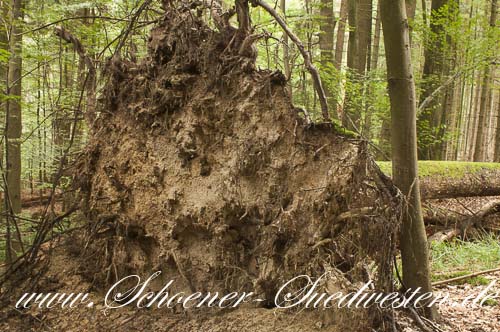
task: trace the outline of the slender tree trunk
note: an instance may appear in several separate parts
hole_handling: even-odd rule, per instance
[[[364,77],[366,73],[367,56],[370,43],[372,4],[371,0],[349,0],[348,16],[349,28],[350,26],[347,60],[347,66],[349,70],[348,78],[350,87],[346,93],[345,104],[342,121],[345,127],[351,130],[360,128],[362,104],[359,101],[363,98],[358,98],[363,95],[363,91]]]
[[[479,110],[478,119],[477,136],[475,144],[473,160],[476,161],[481,161],[485,159],[486,148],[487,142],[487,130],[488,96],[490,93],[490,89],[492,74],[492,67],[489,63],[485,68],[483,74],[483,80],[480,101],[480,106]],[[496,24],[497,14],[497,0],[491,0],[490,27],[494,28]]]
[[[335,51],[334,57],[335,57],[334,65],[340,75],[341,69],[343,58],[344,47],[345,41],[345,31],[347,19],[348,0],[341,0],[340,10],[340,14],[336,38]],[[335,96],[335,100],[341,100],[340,88],[342,84],[342,80],[340,78],[337,82],[337,96]],[[336,107],[337,113],[342,111],[342,106],[340,102]]]
[[[381,30],[380,9],[380,2],[377,7],[377,11],[375,23],[375,28],[373,40],[373,45],[371,57],[371,61],[370,68],[373,70],[377,69],[378,65],[379,56],[380,48],[380,34]]]
[[[357,9],[357,20],[359,32],[358,37],[357,60],[356,69],[361,76],[365,75],[367,71],[367,65],[370,51],[371,43],[372,21],[372,0],[358,0],[359,2]]]
[[[424,54],[425,58],[422,78],[423,82],[422,87],[422,93],[420,97],[420,102],[424,101],[431,94],[439,87],[445,65],[444,48],[441,41],[445,28],[441,19],[435,16],[438,12],[456,0],[432,0],[431,10],[430,27],[432,34],[438,37],[433,41],[426,40]],[[443,94],[441,93],[433,99],[420,115],[418,123],[419,127],[419,159],[439,159],[441,148],[442,131],[440,127],[442,120],[442,115],[443,107],[441,106],[443,99]],[[448,7],[450,11],[453,8]]]
[[[470,137],[468,149],[468,160],[473,161],[474,155],[475,143],[477,139],[478,121],[478,116],[480,105],[480,97],[482,93],[481,80],[481,73],[477,73],[475,80],[474,89],[475,95],[472,101],[471,107],[472,121],[472,125],[470,131]]]
[[[321,0],[320,9],[320,32],[319,36],[320,58],[320,66],[323,72],[322,81],[324,85],[326,97],[329,105],[335,105],[337,101],[335,98],[335,94],[333,90],[335,85],[332,79],[334,66],[334,59],[333,50],[334,44],[333,42],[335,25],[336,23],[333,10],[333,0]],[[337,112],[332,112],[335,118],[337,118]]]
[[[496,108],[496,129],[495,138],[494,157],[494,162],[500,162],[500,94],[497,99]]]
[[[1,13],[0,24],[0,50],[4,52],[8,52],[8,44],[7,27],[9,26],[9,22],[7,22],[8,12],[8,3],[4,0],[0,0],[0,9]],[[7,73],[8,75],[7,63],[1,62],[0,65],[0,94],[7,94]],[[0,165],[4,166],[3,160],[4,156],[4,147],[3,142],[0,145]],[[4,201],[3,201],[5,193],[2,191],[0,198],[0,213],[4,213]],[[1,103],[2,107],[0,110],[0,114],[1,118],[5,118],[6,111],[6,107],[3,106],[7,103]],[[6,245],[5,253],[5,257],[9,257],[10,255],[9,251],[10,247]],[[0,225],[4,228],[4,220],[3,216],[0,216]],[[5,238],[6,244],[11,240],[7,237]],[[1,181],[3,187],[3,181]]]
[[[383,119],[380,132],[380,139],[379,148],[385,153],[390,150],[391,134],[391,124],[390,117],[388,117]],[[405,4],[406,15],[410,20],[414,19],[416,9],[415,8],[416,4],[413,0],[406,3]],[[375,32],[375,39],[380,38],[380,25],[378,26],[379,34],[377,38],[377,26]],[[386,159],[385,156],[379,156],[379,158]],[[421,0],[423,1],[423,6],[425,6],[425,0]],[[380,1],[378,11],[380,12]],[[377,46],[377,55],[379,50]],[[410,34],[410,42],[411,40],[411,32]],[[376,46],[380,43],[376,42]]]
[[[417,0],[406,0],[405,3],[405,9],[407,17],[410,23],[413,19],[414,21],[416,10]],[[410,28],[410,33],[411,31],[411,26]],[[410,34],[410,39],[411,37],[411,32]],[[424,1],[426,0],[421,0]]]
[[[283,33],[283,58],[285,75],[288,80],[292,79],[291,78],[291,68],[289,50],[289,46],[288,35],[285,33]],[[286,16],[286,0],[280,0],[280,8],[282,12],[285,23],[287,21]],[[291,97],[293,92],[291,84],[288,84],[288,90]]]
[[[10,56],[8,70],[8,93],[11,98],[7,101],[6,132],[5,138],[6,144],[6,161],[7,181],[6,196],[8,203],[9,212],[16,214],[21,213],[21,144],[22,124],[21,117],[22,55],[22,30],[20,21],[22,18],[22,0],[12,0],[10,16],[11,20],[11,29],[9,45]],[[11,235],[10,240],[9,251],[7,261],[11,263],[22,250],[22,242],[17,227],[17,223],[15,218],[8,217],[8,228]]]
[[[367,38],[366,42],[367,46],[367,51],[365,67],[366,67],[366,77],[364,85],[365,85],[365,90],[364,121],[363,128],[362,132],[364,137],[369,140],[371,139],[372,116],[372,112],[375,99],[373,91],[373,86],[374,82],[370,78],[370,72],[377,68],[372,68],[372,55],[373,57],[372,48],[372,24],[373,10],[372,3],[370,0],[369,7],[365,10],[367,10],[366,16],[366,20]],[[379,12],[377,9],[377,13]]]
[[[348,0],[341,0],[340,14],[336,39],[335,52],[335,60],[334,64],[336,69],[340,72],[342,63],[344,47],[345,29],[347,18]]]
[[[387,72],[389,93],[391,103],[393,178],[395,184],[406,197],[407,207],[403,210],[400,242],[403,268],[403,280],[405,288],[415,290],[421,286],[421,292],[432,292],[430,278],[429,257],[427,241],[421,208],[417,163],[416,111],[415,88],[411,63],[408,23],[403,0],[381,0],[381,15],[386,53]],[[435,318],[435,310],[429,307],[426,313],[429,318]]]

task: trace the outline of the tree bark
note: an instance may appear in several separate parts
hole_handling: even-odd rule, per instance
[[[347,18],[348,0],[341,0],[339,19],[335,45],[335,52],[334,56],[335,58],[334,65],[340,75],[342,65],[344,48],[345,40],[345,30]],[[338,92],[334,99],[341,101],[340,87],[342,83],[341,78],[337,82]],[[340,101],[335,108],[337,112],[342,112],[342,104]]]
[[[288,35],[285,33],[283,33],[283,59],[285,75],[288,81],[289,80],[291,79],[291,68],[289,52],[289,48]],[[280,0],[280,8],[282,12],[285,23],[286,23],[286,0]],[[290,94],[291,97],[293,92],[292,87],[289,83],[288,86],[288,90]]]
[[[325,88],[325,94],[329,105],[335,105],[336,103],[334,89],[334,83],[331,78],[333,77],[332,72],[334,65],[333,49],[334,45],[333,41],[335,25],[336,23],[333,10],[333,0],[321,0],[320,9],[320,32],[319,36],[320,58],[320,66],[324,74],[322,78]],[[336,112],[333,112],[334,118],[337,118]]]
[[[341,0],[340,14],[336,39],[335,52],[335,68],[340,72],[341,68],[343,56],[344,44],[345,33],[345,29],[347,18],[348,0]]]
[[[373,70],[377,69],[378,65],[379,56],[380,48],[380,34],[381,30],[380,9],[380,4],[378,4],[377,9],[377,11],[375,23],[375,28],[373,40],[373,46],[371,54],[371,61],[370,68]]]
[[[448,10],[453,10],[451,5],[456,0],[432,0],[431,9],[430,28],[434,36],[437,36],[436,40],[431,41],[427,40],[425,44],[424,55],[425,58],[422,79],[422,93],[419,100],[422,102],[440,86],[440,80],[443,75],[445,67],[444,46],[441,40],[445,29],[442,20],[435,15],[448,5]],[[419,159],[441,159],[441,141],[443,132],[440,128],[443,116],[443,110],[442,103],[443,95],[441,92],[437,97],[433,98],[424,111],[418,116],[419,134]]]
[[[8,69],[7,90],[10,98],[7,102],[6,131],[5,129],[6,153],[6,178],[7,182],[6,195],[7,207],[10,214],[19,214],[21,211],[21,141],[22,129],[21,108],[22,86],[22,26],[20,20],[22,20],[22,0],[12,0],[10,11],[11,26],[9,46],[10,55]],[[17,223],[15,218],[7,217],[10,236],[9,243],[7,244],[8,250],[7,262],[11,263],[22,250],[22,242],[17,227]]]
[[[485,159],[487,140],[487,132],[488,134],[487,125],[488,101],[488,97],[491,91],[490,86],[491,86],[492,70],[491,64],[488,64],[484,69],[479,111],[478,115],[477,136],[475,144],[473,160],[476,161],[481,161]],[[497,0],[491,0],[490,26],[493,30],[496,24],[497,14]]]
[[[350,26],[347,60],[347,66],[349,70],[348,80],[350,81],[350,89],[346,90],[345,107],[342,120],[345,127],[351,130],[360,129],[362,104],[359,102],[364,91],[363,87],[366,70],[368,51],[370,46],[372,9],[372,0],[349,0],[348,16],[349,28]]]
[[[379,138],[379,147],[384,153],[390,150],[391,132],[391,127],[390,118],[388,117],[384,119],[383,118]],[[416,1],[415,3],[410,1],[405,3],[405,8],[407,16],[410,20],[414,19],[416,9],[412,4],[416,5]],[[380,22],[378,27],[376,25],[374,41],[376,46],[380,43],[376,40],[380,38]],[[379,47],[374,48],[374,57],[376,49],[377,59],[372,59],[372,63],[374,60],[378,61]],[[381,160],[388,159],[383,155],[376,156]],[[423,7],[425,5],[425,0],[422,0]],[[380,3],[378,7],[378,12],[380,12]],[[411,31],[410,33],[410,42],[411,40]],[[373,69],[377,67],[372,65]],[[378,35],[377,34],[377,29],[379,30]],[[378,16],[377,18],[379,21],[380,19]],[[379,16],[379,14],[376,15]]]
[[[389,93],[391,105],[393,176],[394,183],[406,197],[407,206],[403,209],[400,241],[403,271],[403,282],[406,289],[416,289],[420,287],[422,292],[432,292],[430,277],[429,258],[427,241],[421,207],[417,160],[416,113],[415,87],[412,70],[409,40],[409,28],[403,0],[381,0],[380,4],[382,25],[385,45]],[[426,307],[426,314],[430,319],[435,318],[436,313],[435,309]]]
[[[494,162],[500,162],[500,95],[499,97],[496,106],[496,126],[495,141],[494,158]]]
[[[7,28],[10,22],[7,22],[8,12],[8,5],[7,1],[0,0],[0,10],[2,15],[0,19],[0,49],[3,53],[8,51],[8,43]],[[8,71],[7,69],[8,63],[0,62],[0,95],[3,95],[7,93],[7,77]],[[0,200],[0,213],[4,213],[4,192],[1,193]],[[0,145],[0,160],[3,168],[4,152],[4,146],[2,142]],[[1,116],[4,117],[6,113],[6,107],[3,106],[7,104],[2,102],[0,111]],[[9,257],[9,246],[6,246],[5,253],[5,257]],[[0,215],[0,225],[4,226],[4,218]],[[9,240],[6,236],[6,244]],[[3,180],[1,184],[4,184]]]
[[[421,194],[423,199],[435,199],[448,198],[469,197],[492,196],[500,196],[500,172],[495,170],[488,170],[486,169],[482,171],[465,174],[458,178],[442,176],[431,176],[421,179]]]

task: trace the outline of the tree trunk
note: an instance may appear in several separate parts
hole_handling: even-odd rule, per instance
[[[440,175],[434,175],[422,178],[420,182],[421,188],[421,194],[423,199],[440,199],[447,198],[470,197],[500,196],[500,172],[493,169],[485,169],[478,171],[468,172],[459,177]]]
[[[407,17],[410,22],[415,19],[416,7],[417,1],[415,0],[406,0],[405,3],[405,9]],[[410,37],[411,39],[411,35],[410,33]],[[423,0],[421,1],[426,1],[424,0]]]
[[[347,60],[347,66],[349,69],[348,79],[351,86],[346,93],[345,104],[342,121],[345,127],[351,130],[360,129],[362,104],[360,102],[363,91],[364,77],[366,73],[366,69],[368,50],[370,46],[372,6],[371,0],[349,0],[348,16],[349,26],[350,27]]]
[[[337,31],[335,49],[335,55],[334,53],[335,58],[334,65],[340,75],[343,57],[345,36],[345,30],[347,18],[348,0],[341,0],[340,11],[340,15],[338,23],[338,27]],[[337,82],[338,92],[335,98],[337,100],[342,100],[340,93],[340,87],[342,83],[341,78]],[[342,112],[341,103],[339,103],[336,108],[337,112]]]
[[[320,32],[319,36],[320,58],[320,66],[324,74],[322,78],[324,85],[326,97],[329,105],[335,105],[337,101],[333,90],[335,85],[332,79],[334,76],[332,72],[334,65],[333,47],[334,47],[333,41],[335,25],[335,19],[333,9],[333,0],[321,0],[320,9]],[[332,111],[334,118],[337,118],[337,111]]]
[[[378,65],[379,56],[380,48],[380,34],[381,30],[380,9],[380,2],[377,7],[377,12],[375,24],[375,28],[373,40],[373,46],[371,54],[371,61],[370,68],[373,70],[377,69]]]
[[[8,52],[8,43],[7,28],[9,24],[6,19],[8,16],[8,5],[7,1],[0,0],[0,10],[2,15],[0,19],[0,50],[4,52]],[[0,95],[3,95],[7,93],[7,63],[0,62]],[[0,213],[4,213],[4,194],[2,191],[0,198]],[[4,150],[3,141],[0,145],[0,162],[3,166]],[[5,118],[6,109],[3,108],[6,103],[1,103],[0,116]],[[9,246],[6,246],[5,253],[5,257],[9,257]],[[3,216],[0,216],[0,225],[4,226],[4,220]],[[5,238],[7,244],[8,242],[9,238]],[[4,184],[3,179],[1,182],[3,187]]]
[[[483,76],[483,80],[480,101],[480,105],[478,117],[477,132],[477,136],[475,144],[473,160],[476,161],[481,161],[485,159],[486,148],[487,142],[487,130],[488,96],[490,93],[490,89],[492,74],[492,67],[489,63],[484,69]],[[497,14],[497,0],[491,0],[490,26],[493,30],[496,24]]]
[[[11,28],[9,48],[11,55],[9,61],[8,71],[7,90],[10,97],[7,103],[7,109],[5,137],[6,145],[6,164],[7,178],[6,199],[9,213],[18,214],[21,212],[21,144],[22,124],[21,117],[22,55],[22,30],[20,21],[22,18],[22,0],[13,0],[11,3],[11,10],[10,14],[11,22]],[[15,218],[7,217],[11,236],[8,245],[8,253],[7,262],[12,262],[15,258],[22,250],[22,243]]]
[[[496,109],[496,129],[495,138],[494,157],[494,162],[500,162],[500,95],[497,100]]]
[[[443,74],[445,62],[443,50],[444,46],[441,41],[444,30],[442,19],[436,17],[436,13],[442,10],[446,5],[450,5],[454,0],[432,0],[431,11],[430,28],[436,39],[431,41],[427,40],[425,44],[424,56],[425,58],[422,79],[422,93],[420,97],[420,104],[440,86],[440,80]],[[442,119],[442,115],[443,107],[441,107],[443,95],[442,93],[435,96],[419,116],[418,122],[419,128],[419,159],[440,159],[440,154],[442,134],[440,127]]]
[[[421,292],[432,292],[430,277],[429,258],[427,241],[421,207],[417,160],[416,113],[415,86],[414,84],[409,43],[409,29],[403,0],[381,0],[380,7],[386,54],[388,85],[391,104],[393,179],[395,184],[406,197],[407,207],[403,210],[400,240],[403,270],[403,280],[405,288],[414,290],[421,286]],[[426,307],[426,315],[430,318],[435,318],[435,309]]]
[[[291,79],[291,68],[289,52],[289,48],[288,35],[285,33],[283,33],[283,59],[285,75],[288,81],[289,80]],[[286,0],[280,0],[280,8],[282,12],[285,23],[287,21],[286,16]],[[292,94],[292,88],[291,84],[288,84],[287,89],[291,96]]]
[[[345,30],[346,23],[347,19],[348,0],[341,0],[340,14],[336,39],[335,52],[335,60],[334,64],[336,69],[340,72],[342,63],[344,46]]]
[[[359,32],[358,35],[357,61],[356,68],[357,72],[362,76],[366,74],[367,68],[367,64],[369,52],[371,45],[372,17],[372,0],[359,0],[359,3],[356,9],[357,20]]]
[[[382,123],[379,138],[379,147],[384,154],[390,150],[391,132],[391,128],[390,117],[382,119]],[[374,48],[374,57],[376,52],[377,56],[375,60],[378,61],[379,45],[378,39],[380,38],[380,23],[378,23],[378,27],[376,24],[374,41],[377,48]],[[405,8],[407,17],[411,20],[414,19],[415,13],[415,7],[411,5],[412,1],[405,3]],[[386,156],[382,155],[379,155],[378,158],[382,160],[387,160]],[[380,2],[377,10],[380,12]],[[423,6],[425,6],[425,0],[421,0],[423,1]],[[377,20],[380,20],[378,13],[377,15]],[[416,6],[416,1],[412,3]],[[372,65],[373,69],[377,67]],[[379,33],[377,35],[377,28]],[[410,35],[410,42],[411,40],[411,33]]]

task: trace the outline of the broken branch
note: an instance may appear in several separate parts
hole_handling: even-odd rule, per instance
[[[328,106],[326,97],[325,93],[318,70],[313,64],[309,52],[305,48],[303,44],[300,40],[290,29],[285,22],[279,15],[270,5],[265,2],[261,0],[251,0],[252,6],[260,6],[266,11],[274,18],[291,40],[295,43],[304,60],[304,64],[306,68],[309,72],[312,78],[314,87],[318,96],[319,101],[321,106],[322,114],[324,121],[329,122],[331,121],[329,115]]]
[[[500,268],[494,268],[496,269],[491,269],[477,272],[462,276],[456,277],[441,281],[435,282],[431,285],[434,286],[439,286],[451,283],[452,282],[460,281],[466,279],[486,274],[488,274],[500,271]]]

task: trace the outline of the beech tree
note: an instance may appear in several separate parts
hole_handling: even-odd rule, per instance
[[[320,62],[321,68],[324,73],[331,73],[333,66],[333,61],[334,57],[333,52],[334,46],[333,39],[335,24],[336,23],[333,11],[333,0],[322,0],[320,6],[320,12],[321,18],[319,39],[320,53]],[[325,93],[329,105],[334,105],[336,101],[334,98],[334,90],[333,92],[332,82],[323,78],[323,82],[325,82]],[[330,112],[335,116],[336,116],[336,112]]]
[[[480,161],[484,160],[486,146],[485,142],[487,138],[487,122],[489,102],[491,91],[491,83],[494,72],[494,70],[490,60],[489,63],[485,66],[483,74],[483,81],[479,104],[479,111],[477,125],[477,136],[473,158],[474,161]],[[492,30],[495,27],[497,18],[497,0],[491,0],[490,22],[489,23]],[[497,125],[497,127],[497,137],[499,130]],[[500,124],[500,120],[496,122]],[[497,140],[497,145],[499,144]]]
[[[9,49],[10,55],[8,68],[7,89],[8,101],[7,99],[6,120],[5,138],[6,144],[6,186],[5,190],[7,213],[7,262],[11,262],[14,258],[22,249],[21,235],[18,229],[16,215],[21,212],[21,144],[22,124],[21,115],[22,69],[22,9],[23,5],[22,0],[12,0],[10,7],[10,18]]]
[[[393,179],[395,184],[405,196],[406,205],[403,211],[400,241],[403,271],[403,286],[407,289],[416,289],[421,286],[422,292],[432,292],[430,277],[429,258],[427,241],[421,207],[417,160],[416,111],[416,105],[415,86],[411,64],[408,21],[406,16],[404,0],[381,0],[380,6],[386,56],[388,86],[391,105],[392,151],[392,159]],[[435,311],[428,307],[427,314],[431,319],[435,316]]]

